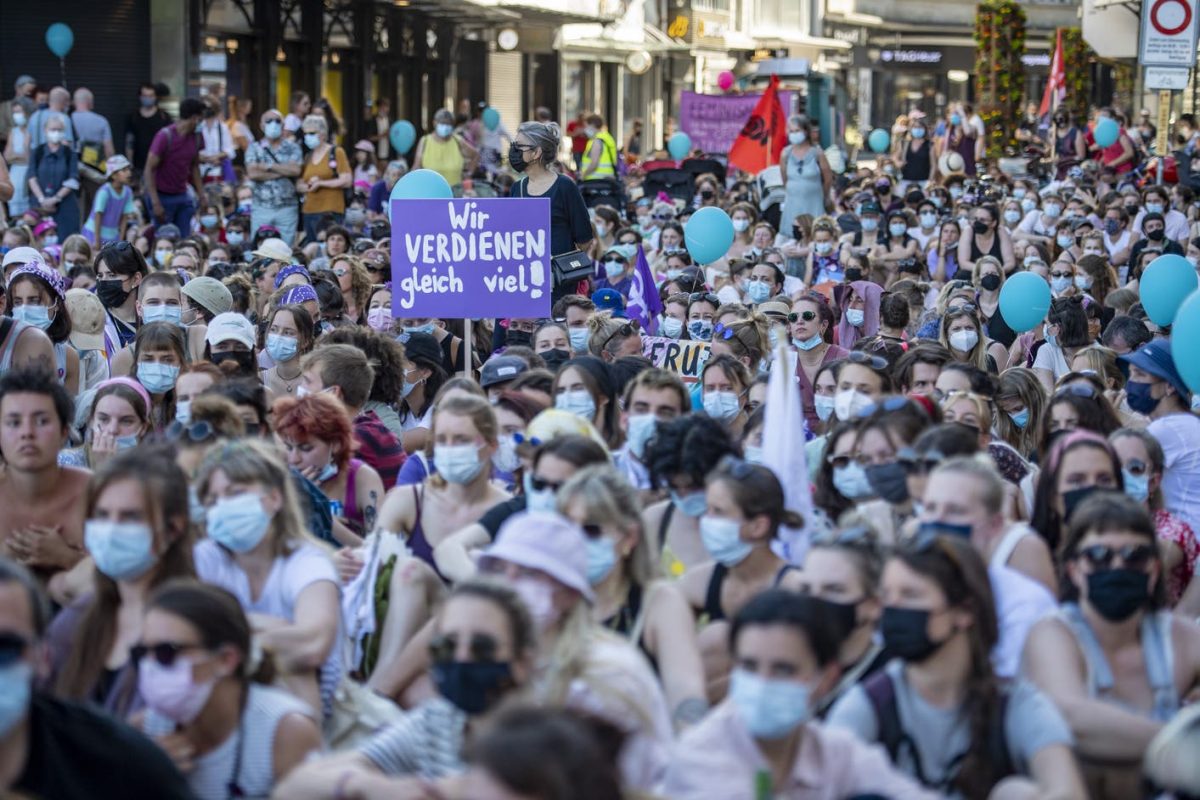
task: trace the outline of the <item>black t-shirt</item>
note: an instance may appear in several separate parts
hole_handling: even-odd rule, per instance
[[[24,770],[12,790],[23,796],[60,800],[140,800],[193,800],[194,796],[186,781],[165,753],[155,744],[131,727],[90,707],[58,700],[36,692],[31,703],[30,752]]]
[[[515,514],[526,510],[526,500],[523,494],[502,502],[491,508],[480,518],[479,523],[487,530],[489,538],[494,541],[503,523],[510,517]]]
[[[510,196],[515,198],[538,197],[548,197],[551,202],[551,255],[558,255],[576,250],[576,243],[585,243],[593,238],[592,230],[587,208],[576,184],[566,176],[558,175],[548,191],[544,194],[535,196],[526,194],[525,189],[529,179],[523,178],[515,184],[510,191]]]
[[[140,170],[144,168],[150,146],[155,135],[159,130],[172,122],[172,118],[163,110],[159,109],[156,114],[146,117],[136,110],[129,113],[126,122],[126,135],[133,134],[133,165],[135,169]]]

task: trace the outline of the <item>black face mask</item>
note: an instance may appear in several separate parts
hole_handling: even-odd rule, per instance
[[[510,328],[505,335],[505,344],[508,346],[521,346],[528,347],[531,343],[532,336],[530,332],[512,329]]]
[[[908,609],[888,606],[883,609],[880,628],[886,650],[893,656],[915,663],[923,662],[933,655],[945,642],[933,642],[928,635],[928,624],[931,612],[923,609]]]
[[[515,171],[519,173],[526,171],[528,165],[524,160],[524,155],[522,150],[514,143],[510,147],[508,155],[508,161],[511,168]]]
[[[974,221],[972,226],[975,233],[981,235],[986,234],[989,229],[988,223],[978,220]]]
[[[1097,612],[1106,619],[1113,622],[1120,622],[1126,620],[1145,605],[1149,599],[1149,576],[1145,572],[1124,568],[1113,568],[1094,572],[1087,576],[1088,601]]]
[[[572,357],[572,354],[565,350],[556,348],[539,354],[545,363],[547,368],[553,372],[557,372],[561,365]]]
[[[220,353],[215,353],[211,355],[210,359],[212,363],[220,368],[223,362],[233,362],[237,364],[239,372],[246,375],[253,374],[257,367],[255,354],[253,352],[241,351],[228,351]]]
[[[868,482],[874,492],[885,501],[894,505],[902,504],[909,499],[909,493],[907,485],[907,474],[903,465],[899,461],[867,467],[865,471]]]
[[[132,292],[123,288],[123,279],[106,279],[97,281],[96,286],[96,293],[102,304],[109,309],[121,307]]]
[[[980,283],[981,288],[987,291],[994,291],[998,289],[1001,284],[1000,275],[990,274],[981,278]]]
[[[972,532],[972,526],[956,524],[941,521],[924,521],[919,524],[915,535],[922,538],[942,535],[962,539],[969,539]]]
[[[857,603],[841,603],[815,597],[810,597],[818,606],[824,610],[823,617],[830,621],[836,632],[838,641],[843,641],[854,631],[858,624],[857,615]]]
[[[714,196],[714,192],[710,190],[701,190],[699,194],[702,200],[711,200]]]
[[[434,663],[432,671],[433,680],[440,694],[462,711],[470,715],[478,715],[492,707],[514,683],[511,676],[510,665],[506,662],[475,662],[441,661]]]
[[[861,268],[853,267],[848,267],[845,271],[846,282],[851,283],[862,280],[863,278],[863,273]]]
[[[1100,489],[1100,487],[1093,485],[1063,492],[1062,496],[1064,509],[1063,523],[1069,521],[1072,515],[1081,502],[1089,496]]]
[[[794,239],[798,241],[803,239],[803,230],[799,225],[794,225],[792,231]]]
[[[1161,229],[1150,231],[1146,231],[1145,234],[1148,239],[1155,242],[1162,241],[1165,236],[1165,230]]]

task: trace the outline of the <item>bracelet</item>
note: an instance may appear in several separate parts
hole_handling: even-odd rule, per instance
[[[334,789],[333,800],[349,800],[350,795],[346,794],[346,788],[353,774],[352,770],[345,770],[339,776]]]

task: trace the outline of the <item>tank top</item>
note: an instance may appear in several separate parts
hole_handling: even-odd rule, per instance
[[[1145,614],[1139,629],[1147,678],[1152,690],[1154,699],[1150,718],[1162,722],[1168,721],[1180,707],[1180,700],[1173,676],[1173,648],[1171,636],[1171,611],[1163,610]],[[1092,697],[1116,703],[1112,698],[1114,679],[1109,663],[1100,644],[1077,604],[1064,602],[1056,616],[1064,622],[1075,637],[1083,654],[1087,668],[1088,691]]]
[[[423,509],[422,504],[424,491],[422,491],[421,484],[414,484],[412,488],[414,496],[415,506],[414,524],[407,543],[412,555],[426,562],[438,575],[443,581],[447,581],[438,568],[433,555],[433,547],[428,541],[423,531],[422,516]]]
[[[729,574],[730,568],[717,561],[706,589],[705,602],[703,611],[707,616],[709,622],[724,620],[726,616],[721,603],[721,589],[725,580]],[[777,587],[785,575],[796,568],[789,564],[784,564],[777,573],[771,586]]]
[[[923,181],[929,178],[931,167],[931,145],[928,139],[922,139],[920,145],[914,148],[911,141],[906,151],[905,163],[902,169],[901,175],[903,179],[911,181]]]
[[[22,333],[30,326],[26,323],[6,317],[0,317],[0,335],[7,331],[7,335],[0,343],[0,376],[6,373],[11,369],[13,355],[16,343]]]
[[[431,135],[426,137],[422,155],[422,167],[436,171],[443,176],[452,187],[462,183],[464,162],[459,146],[457,137],[452,136],[444,142]]]
[[[53,343],[53,348],[55,353],[56,365],[56,373],[60,382],[65,381],[66,368],[67,346],[66,342]]]
[[[993,243],[986,254],[981,251],[977,246],[975,233],[971,232],[971,245],[972,261],[976,261],[985,255],[989,255],[994,257],[1000,261],[1002,258],[1002,253],[999,232],[993,234]]]
[[[246,702],[239,725],[227,739],[214,749],[196,759],[187,780],[194,794],[202,800],[225,800],[230,797],[265,798],[270,796],[274,783],[273,747],[277,728],[284,715],[296,713],[315,719],[314,713],[306,704],[284,691],[264,685],[250,684]],[[153,738],[174,732],[176,725],[170,720],[147,708],[142,727],[144,733]]]

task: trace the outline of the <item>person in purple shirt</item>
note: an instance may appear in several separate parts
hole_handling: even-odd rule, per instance
[[[368,219],[372,221],[388,219],[386,204],[393,188],[397,181],[407,173],[408,169],[407,162],[402,158],[389,162],[382,178],[371,187],[367,203]]]
[[[197,98],[185,98],[180,105],[180,119],[158,131],[151,144],[146,163],[144,183],[155,220],[161,224],[172,223],[182,231],[188,231],[196,208],[196,198],[203,196],[199,172],[199,144],[195,135],[206,105]],[[195,188],[195,198],[188,194],[189,183]]]

